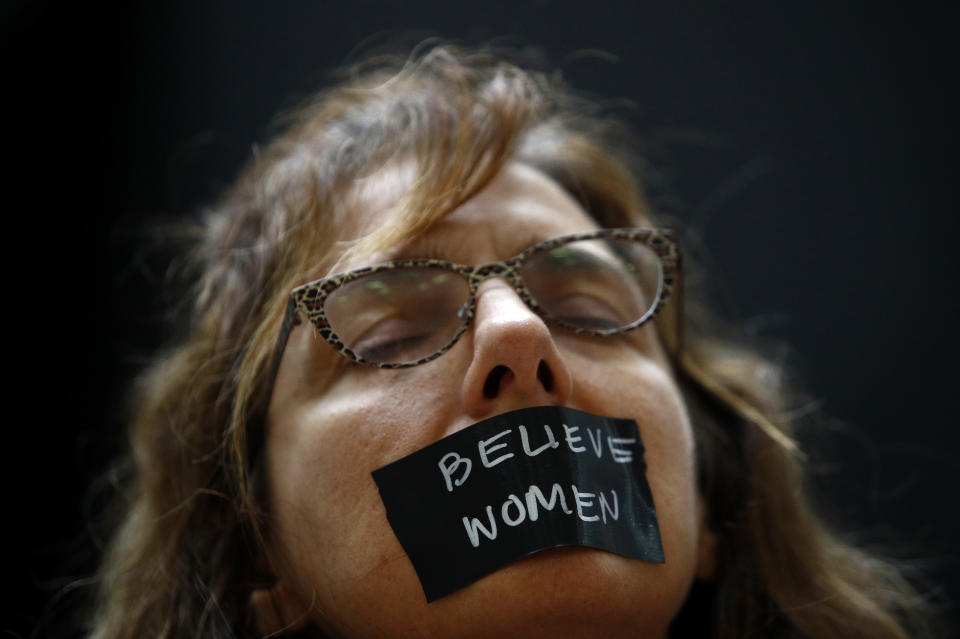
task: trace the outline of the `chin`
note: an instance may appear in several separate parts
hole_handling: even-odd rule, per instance
[[[446,597],[427,605],[426,614],[457,618],[457,622],[436,636],[467,637],[516,636],[527,639],[563,637],[591,638],[644,637],[665,637],[670,623],[682,604],[686,588],[679,594],[665,565],[648,563],[593,549],[580,547],[562,547],[539,552],[513,563]]]

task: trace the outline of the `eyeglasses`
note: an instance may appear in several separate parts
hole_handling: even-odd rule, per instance
[[[469,266],[433,259],[408,259],[392,261],[331,276],[293,288],[276,349],[273,370],[274,376],[298,311],[304,313],[322,337],[349,360],[382,368],[409,367],[429,362],[453,347],[468,328],[475,314],[479,284],[496,276],[507,280],[533,312],[550,322],[578,334],[598,336],[617,335],[640,327],[652,318],[670,294],[680,268],[680,253],[673,233],[660,229],[606,229],[565,236],[533,245],[509,260],[489,264]]]

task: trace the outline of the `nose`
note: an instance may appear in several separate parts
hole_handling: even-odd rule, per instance
[[[486,282],[478,290],[475,316],[473,322],[473,356],[463,383],[464,406],[471,417],[478,419],[524,407],[538,405],[561,405],[566,403],[572,391],[572,377],[554,341],[549,328],[540,317],[527,307],[512,287],[500,279]]]

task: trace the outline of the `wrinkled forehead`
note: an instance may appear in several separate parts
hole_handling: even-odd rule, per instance
[[[372,175],[356,181],[342,210],[337,243],[333,248],[337,255],[325,275],[398,258],[429,257],[457,261],[461,249],[483,243],[496,249],[486,260],[493,261],[516,254],[533,244],[562,235],[596,229],[601,225],[560,185],[537,168],[515,161],[507,162],[485,187],[469,199],[446,198],[437,206],[428,204],[423,214],[409,195],[417,185],[417,176],[410,164],[392,165]],[[479,256],[469,251],[474,260]]]
[[[602,226],[639,226],[647,223],[639,211],[625,211],[614,219],[597,220],[593,212],[582,209],[583,195],[602,190],[604,185],[592,185],[586,180],[564,185],[536,166],[515,159],[506,161],[489,184],[472,197],[450,192],[435,194],[423,187],[429,178],[414,159],[394,159],[351,179],[340,192],[324,219],[318,221],[315,233],[317,244],[297,284],[367,265],[403,257],[433,257],[458,262],[455,249],[448,244],[476,240],[476,232],[501,235],[499,256],[489,261],[511,256],[537,242],[571,232],[578,232]],[[560,227],[551,234],[549,221],[559,211],[573,208],[582,211],[579,228]],[[471,228],[469,233],[435,233],[440,222],[446,231],[458,224]],[[504,215],[504,205],[523,211],[524,215]]]

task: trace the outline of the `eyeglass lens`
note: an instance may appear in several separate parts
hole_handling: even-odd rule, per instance
[[[411,362],[433,355],[448,346],[465,325],[467,315],[461,311],[471,301],[468,281],[460,274],[440,267],[409,267],[380,271],[348,282],[328,295],[324,308],[331,328],[349,349],[369,362],[396,364]],[[616,238],[575,241],[529,254],[517,270],[520,277],[542,315],[570,328],[613,332],[633,326],[651,313],[660,295],[662,269],[659,257],[642,242]]]

